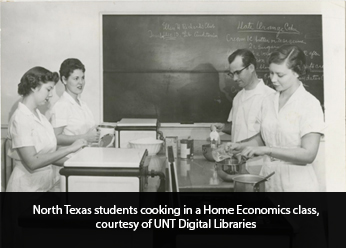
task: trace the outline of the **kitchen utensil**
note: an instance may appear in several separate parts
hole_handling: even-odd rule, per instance
[[[192,158],[193,156],[193,139],[182,139],[180,142],[180,157],[183,158]]]
[[[253,187],[255,192],[259,191],[257,190],[255,189],[258,189],[259,184],[265,181],[267,181],[268,178],[275,174],[275,172],[273,172],[271,173],[259,181],[254,184]]]
[[[266,177],[255,175],[247,174],[235,176],[233,179],[234,183],[234,192],[265,192],[265,182],[268,178],[274,174],[274,172],[272,173]]]
[[[233,178],[236,176],[238,175],[234,173],[233,174],[229,174],[224,171],[223,172],[222,165],[218,164],[215,164],[215,169],[217,173],[217,174],[223,181],[228,182],[233,182]]]
[[[110,134],[107,134],[103,135],[100,139],[99,143],[99,147],[114,147],[114,142],[115,140],[114,135]]]
[[[237,154],[230,158],[226,159],[215,163],[215,166],[218,176],[224,180],[222,181],[231,182],[232,182],[234,177],[237,175],[242,174],[246,174],[250,173],[246,170],[245,165],[246,161],[246,157],[241,155],[242,154]]]
[[[170,173],[171,187],[171,192],[179,192],[179,189],[177,175],[177,171],[174,162],[174,157],[173,150],[172,146],[168,146],[168,155],[169,169]]]
[[[214,159],[212,154],[213,148],[212,149],[210,144],[204,144],[203,146],[202,144],[202,149],[203,155],[206,159],[207,160],[213,162],[215,162],[215,159]]]
[[[101,147],[115,147],[115,128],[116,124],[114,123],[103,123],[99,125],[98,124],[98,129],[100,132],[100,137],[98,146]]]
[[[214,125],[212,132],[210,134],[211,147],[213,148],[217,148],[217,147],[220,143],[220,136],[218,132],[217,133],[216,128]]]

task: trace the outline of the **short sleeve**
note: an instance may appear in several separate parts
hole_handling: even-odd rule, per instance
[[[34,140],[32,135],[33,131],[32,125],[30,125],[30,122],[24,120],[20,120],[17,118],[13,120],[9,129],[9,135],[12,141],[12,147],[13,149],[23,147],[30,146],[34,146]]]
[[[66,105],[62,103],[57,102],[52,108],[51,113],[51,118],[50,120],[53,127],[56,128],[60,127],[67,126],[69,117],[70,115],[69,107]]]
[[[315,101],[313,101],[308,105],[306,109],[305,114],[302,118],[300,124],[300,136],[302,137],[307,134],[315,132],[324,135],[324,127],[325,129],[324,117],[323,112],[318,100],[316,99],[312,99]]]
[[[232,122],[233,108],[232,108],[229,115],[227,120],[228,122]]]

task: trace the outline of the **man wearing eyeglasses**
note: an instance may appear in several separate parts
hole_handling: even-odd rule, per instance
[[[231,142],[240,142],[257,134],[260,130],[260,124],[256,118],[260,112],[263,99],[269,94],[275,92],[273,89],[265,85],[262,79],[259,79],[256,72],[256,59],[251,51],[244,49],[238,49],[229,56],[228,60],[230,67],[230,71],[228,74],[238,86],[242,88],[237,94],[233,100],[233,104],[228,119],[228,123],[225,124],[221,123],[212,124],[212,130],[215,126],[217,130],[231,135]]]

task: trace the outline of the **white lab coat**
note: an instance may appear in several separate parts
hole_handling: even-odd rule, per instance
[[[236,95],[233,101],[233,105],[230,113],[228,118],[228,122],[232,122],[232,129],[231,138],[232,142],[238,142],[249,138],[259,133],[260,131],[260,123],[257,117],[261,110],[262,103],[265,97],[276,92],[273,89],[265,85],[262,79],[259,79],[260,81],[255,89],[247,91],[243,89]],[[260,167],[263,163],[262,157],[256,157],[248,160],[246,165],[248,170],[251,172],[251,165],[253,168]],[[257,175],[260,170],[257,169]]]
[[[255,89],[247,91],[243,89],[237,94],[233,100],[233,105],[230,113],[228,118],[228,122],[232,122],[232,129],[231,138],[232,142],[238,142],[245,139],[249,138],[259,133],[260,129],[260,124],[257,117],[261,110],[261,106],[264,98],[268,95],[276,91],[265,85],[262,79],[259,79],[260,81]]]
[[[58,170],[57,166],[49,165],[35,170],[31,170],[25,167],[22,162],[17,151],[17,148],[30,146],[34,146],[38,154],[50,153],[56,151],[57,143],[53,128],[45,116],[41,114],[39,110],[36,110],[39,117],[39,120],[24,104],[19,103],[18,107],[11,118],[9,124],[8,137],[11,141],[11,146],[8,152],[9,156],[14,159],[14,169],[10,177],[7,187],[7,192],[24,192],[47,191],[52,189],[59,179]]]
[[[266,146],[290,149],[301,147],[301,140],[304,135],[314,132],[323,134],[324,124],[322,109],[319,102],[314,96],[307,92],[301,83],[298,89],[294,93],[283,107],[278,112],[280,92],[277,92],[266,99],[263,103],[260,119],[261,125],[261,134]],[[276,172],[266,184],[266,191],[278,192],[286,191],[291,192],[302,191],[300,192],[313,191],[318,191],[319,187],[316,175],[312,164],[302,165],[295,165],[293,163],[277,160],[264,155],[264,164],[260,174],[264,176],[274,171]]]
[[[95,126],[95,121],[92,113],[85,102],[79,99],[80,105],[66,92],[64,92],[58,101],[55,103],[51,109],[51,123],[54,128],[65,127],[63,130],[63,134],[68,135],[81,135],[87,133],[91,128]]]

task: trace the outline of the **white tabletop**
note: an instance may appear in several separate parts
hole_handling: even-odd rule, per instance
[[[64,163],[64,167],[101,167],[124,168],[138,168],[146,150],[145,149],[121,148],[112,148],[90,147],[86,147],[79,151],[71,158]]]

